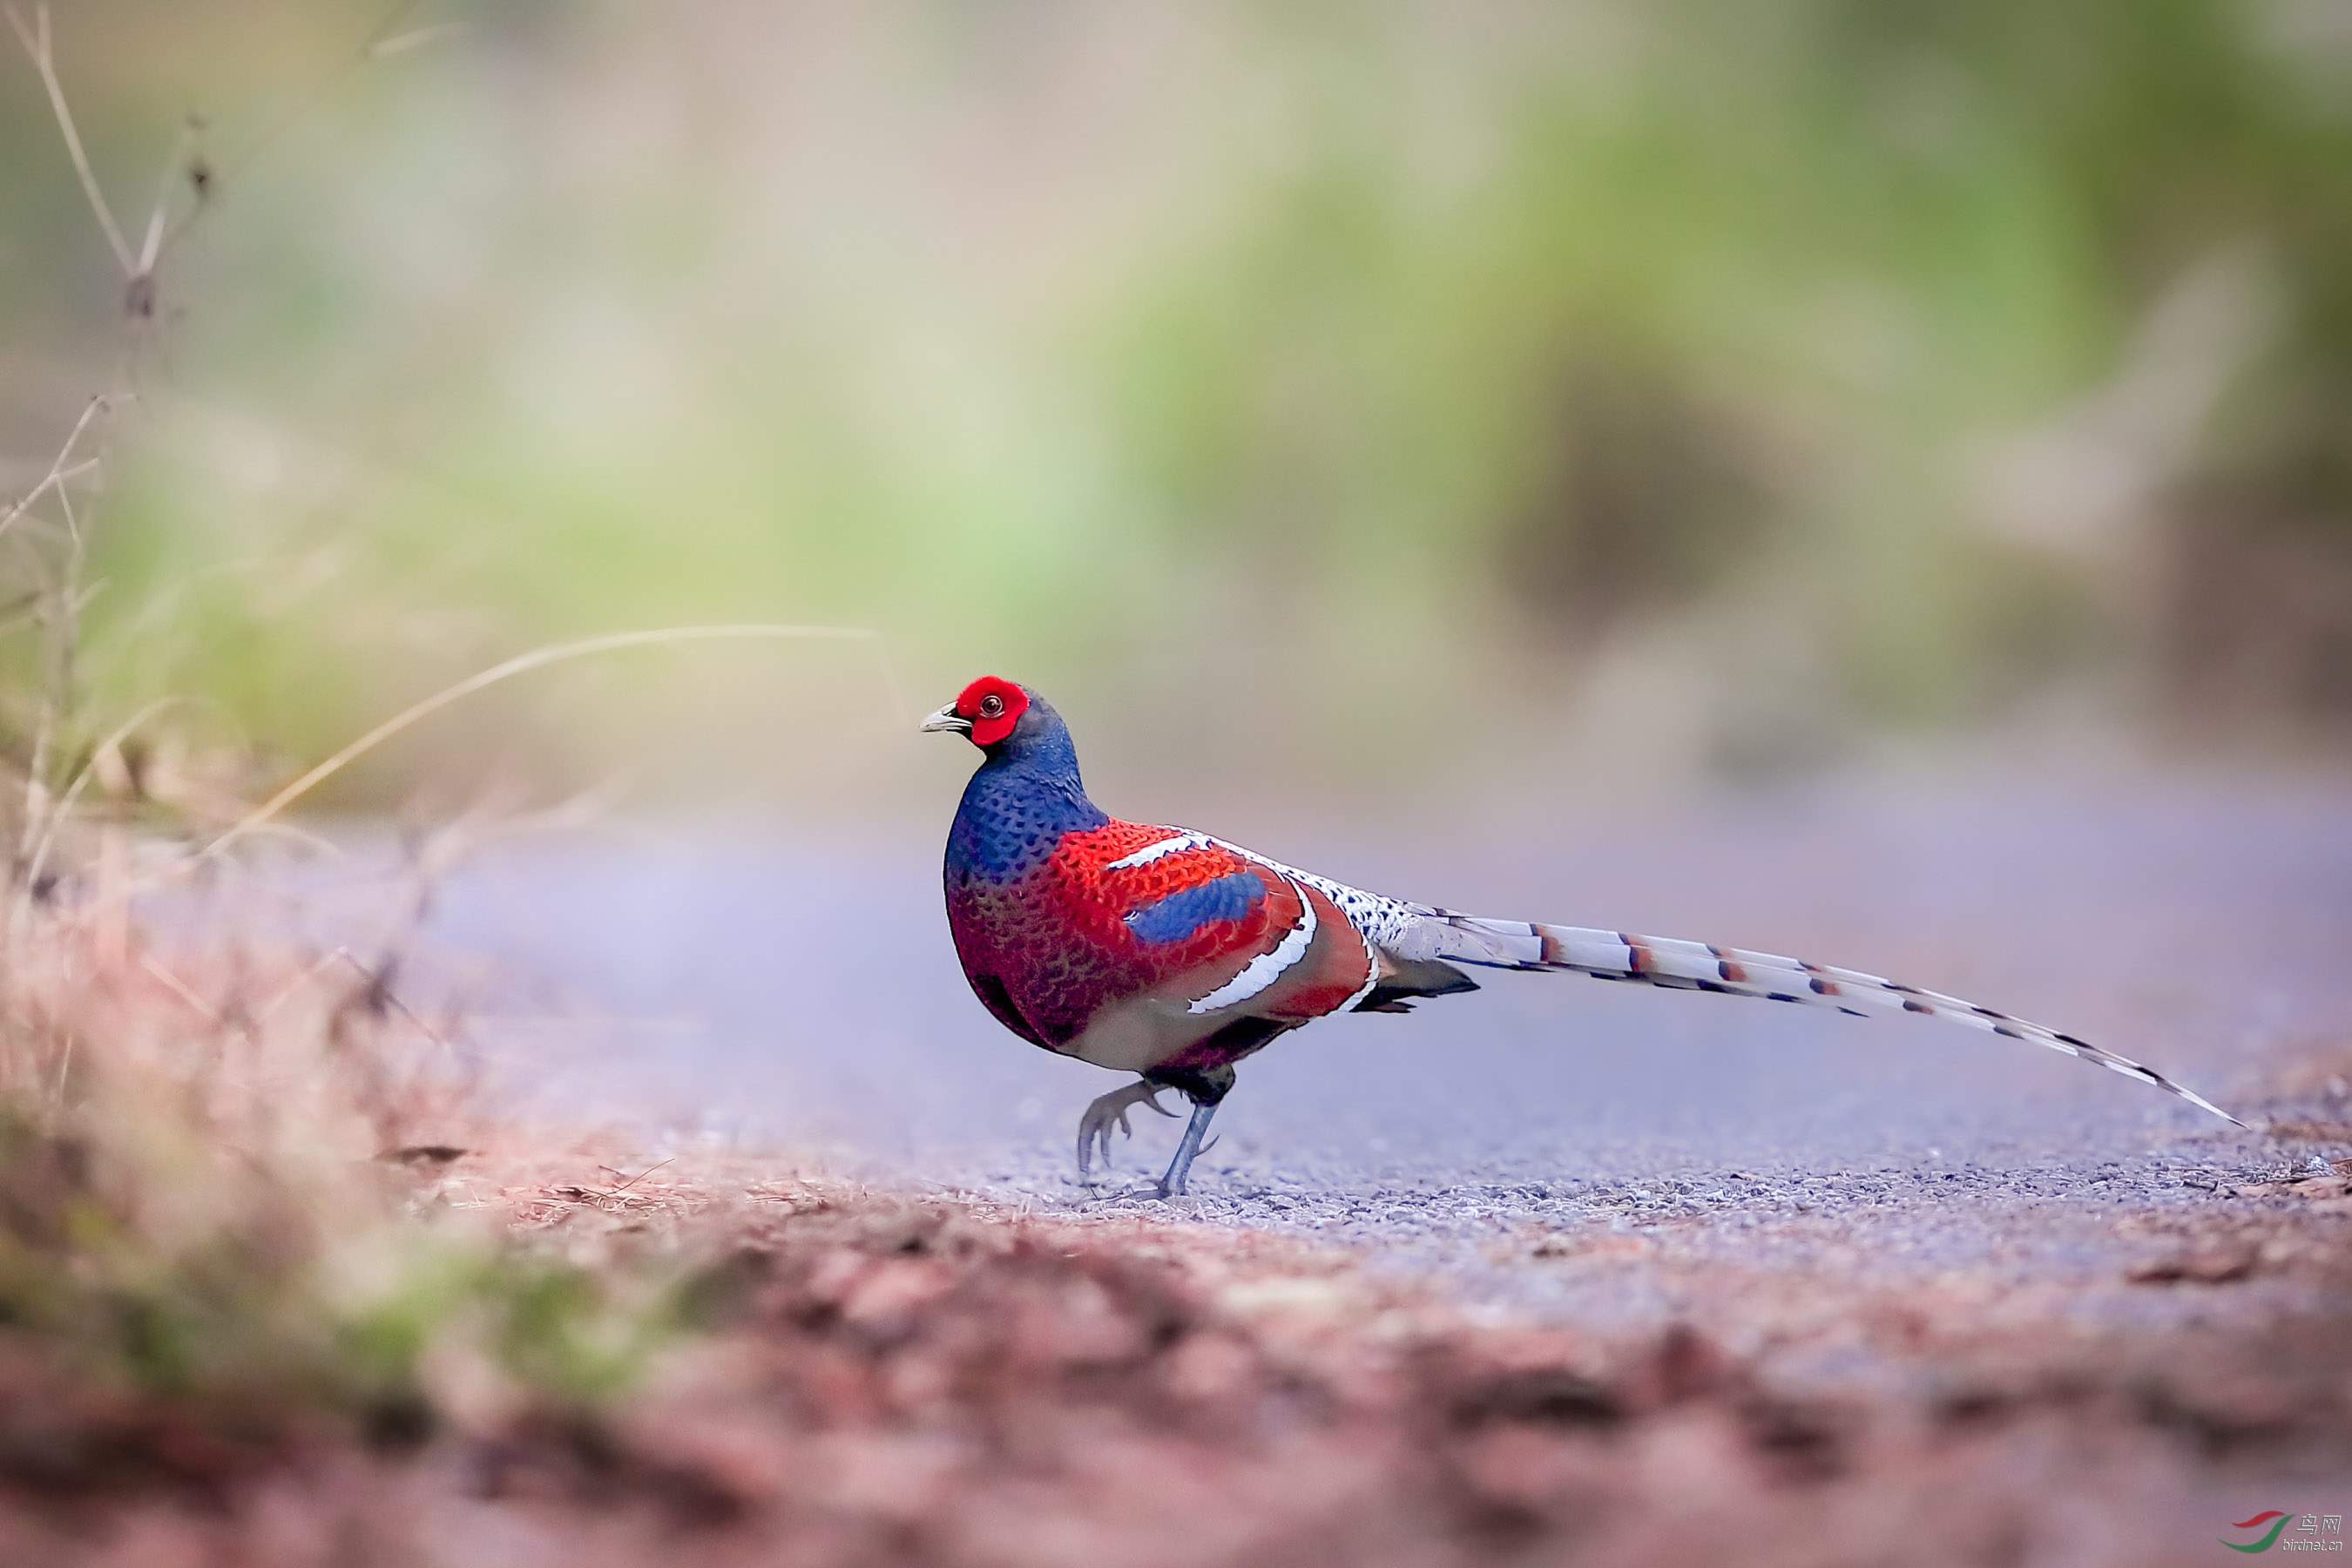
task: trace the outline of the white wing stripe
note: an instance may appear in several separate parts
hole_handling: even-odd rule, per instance
[[[1318,921],[1312,902],[1297,884],[1284,879],[1301,900],[1302,919],[1272,951],[1255,956],[1237,975],[1208,994],[1189,1004],[1188,1011],[1198,1016],[1249,999],[1265,990],[1304,956],[1316,935]]]
[[[1207,836],[1196,832],[1183,831],[1173,837],[1156,841],[1108,864],[1104,868],[1108,871],[1136,868],[1169,855],[1208,846],[1215,841]]]

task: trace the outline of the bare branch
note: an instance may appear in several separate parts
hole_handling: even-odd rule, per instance
[[[8,22],[37,67],[83,189],[127,280],[142,274],[111,213],[85,153],[53,63],[48,9],[45,4],[36,10],[36,27],[29,30],[14,6],[5,7]]]

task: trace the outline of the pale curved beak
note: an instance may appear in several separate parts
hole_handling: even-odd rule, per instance
[[[931,715],[919,726],[919,732],[952,732],[969,734],[972,728],[972,721],[957,714],[953,704],[949,704]]]

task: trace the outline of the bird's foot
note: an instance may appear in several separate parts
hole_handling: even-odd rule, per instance
[[[1104,1166],[1110,1164],[1112,1129],[1131,1139],[1133,1131],[1129,1121],[1129,1111],[1139,1103],[1163,1116],[1174,1118],[1178,1113],[1160,1105],[1156,1098],[1162,1087],[1141,1079],[1097,1097],[1082,1115],[1076,1143],[1077,1164],[1082,1180],[1092,1176],[1093,1154],[1098,1149]]]

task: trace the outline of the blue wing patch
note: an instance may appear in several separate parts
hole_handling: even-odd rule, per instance
[[[1129,913],[1124,919],[1139,940],[1153,944],[1185,941],[1203,926],[1213,922],[1244,920],[1265,897],[1265,883],[1254,871],[1238,871],[1192,888],[1182,889]]]

